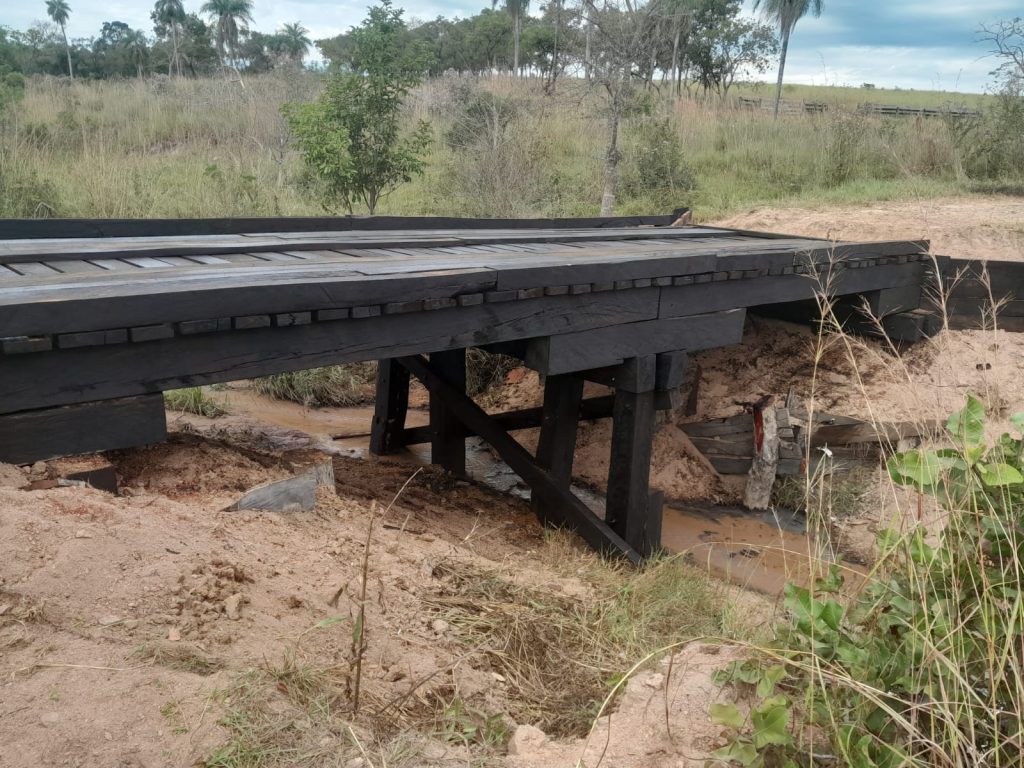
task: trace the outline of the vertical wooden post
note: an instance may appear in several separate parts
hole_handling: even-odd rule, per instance
[[[541,429],[536,454],[536,463],[548,472],[552,479],[567,491],[570,487],[580,408],[584,384],[583,379],[570,374],[547,376],[545,383]],[[559,499],[542,497],[534,490],[531,494],[531,505],[542,523],[556,525],[564,524],[565,516],[559,505]]]
[[[606,502],[606,521],[610,527],[645,557],[659,551],[661,543],[661,513],[660,494],[651,495],[649,488],[649,479],[655,416],[655,395],[653,391],[635,393],[619,389],[615,392],[609,474]]]
[[[466,476],[465,433],[460,422],[451,412],[439,396],[431,391],[429,403],[432,463],[439,465],[448,472],[458,476]],[[429,358],[431,367],[445,382],[463,394],[466,389],[466,366],[464,348],[432,353]]]
[[[394,359],[379,360],[376,386],[375,411],[371,429],[370,452],[376,455],[396,454],[405,447],[402,437],[405,426],[408,407],[410,376],[409,371]]]

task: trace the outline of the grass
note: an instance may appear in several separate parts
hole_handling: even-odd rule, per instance
[[[228,408],[223,402],[210,396],[200,387],[192,387],[164,392],[165,407],[173,411],[203,416],[209,418],[216,418],[228,414]]]
[[[307,408],[352,406],[372,401],[374,394],[373,385],[376,373],[376,363],[367,362],[311,369],[262,377],[254,380],[254,388],[258,393],[277,399],[297,402]]]
[[[245,90],[222,80],[96,82],[30,79],[23,101],[9,108],[0,140],[0,216],[167,217],[319,214],[321,207],[303,194],[300,168],[278,108],[287,101],[311,99],[320,81],[309,72],[248,77]],[[667,189],[656,181],[624,191],[616,207],[623,213],[662,211],[687,203],[705,220],[763,205],[918,198],[966,192],[972,188],[957,132],[946,121],[884,120],[843,111],[855,102],[897,100],[935,104],[946,100],[981,101],[952,94],[787,87],[787,98],[811,97],[838,105],[826,115],[787,117],[775,123],[768,114],[735,110],[726,105],[653,96],[653,114],[633,116],[624,122],[622,140],[627,166],[645,121],[668,118],[695,183],[693,191]],[[442,78],[421,85],[407,106],[409,119],[428,118],[436,133],[424,175],[403,186],[383,202],[380,213],[511,216],[596,214],[601,196],[603,151],[600,96],[569,80],[554,98],[544,98],[536,82],[497,78],[478,85],[515,105],[511,124],[490,142],[453,151],[443,139],[460,118],[459,80]],[[1020,180],[1006,179],[1007,189]]]

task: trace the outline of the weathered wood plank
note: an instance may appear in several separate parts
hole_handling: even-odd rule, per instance
[[[536,455],[537,465],[547,471],[553,480],[569,493],[578,427],[578,416],[582,402],[583,379],[570,375],[546,377],[541,422]],[[531,503],[540,520],[545,523],[560,519],[559,511],[547,509],[552,499],[543,495],[532,494]]]
[[[569,296],[463,307],[418,314],[385,315],[381,317],[286,327],[272,327],[227,333],[216,330],[217,325],[193,336],[153,341],[143,345],[117,345],[25,356],[17,365],[0,365],[0,413],[237,380],[339,363],[370,360],[542,336],[569,328],[596,328],[651,319],[657,312],[657,299],[647,289],[590,295],[584,304]]]
[[[449,393],[454,392],[464,395],[466,387],[466,365],[465,348],[430,353],[430,369],[447,385],[429,390],[429,405],[431,440],[431,462],[440,466],[447,472],[459,477],[466,476],[466,437],[458,418],[448,405]]]
[[[391,357],[378,362],[376,386],[375,411],[372,424],[369,450],[376,455],[385,455],[397,453],[406,445],[403,437],[408,409],[409,387],[410,382],[408,370]]]
[[[655,412],[653,391],[638,393],[616,390],[612,423],[611,452],[606,500],[606,523],[644,558],[657,552],[661,546],[661,506],[656,502],[652,504],[649,482]]]
[[[739,343],[742,338],[745,310],[736,309],[721,312],[614,326],[599,330],[563,334],[529,342],[526,354],[526,363],[532,368],[549,375],[578,371],[619,364],[629,358],[684,348],[689,351],[696,351]]]
[[[163,395],[155,394],[7,414],[0,417],[0,462],[23,464],[57,457],[139,446],[167,439]]]

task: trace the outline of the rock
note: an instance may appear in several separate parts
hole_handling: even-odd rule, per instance
[[[10,603],[4,603],[0,605],[0,616],[2,616],[10,610],[12,606]]]
[[[331,462],[326,462],[311,468],[301,475],[265,484],[250,490],[232,505],[226,511],[250,510],[273,511],[292,513],[311,510],[315,507],[317,486],[334,486],[333,467]]]
[[[355,757],[345,762],[345,768],[363,768],[366,764],[364,758],[360,757]]]
[[[179,628],[175,627],[171,627],[168,632],[167,639],[171,642],[176,642],[180,641],[182,636]]]
[[[137,629],[141,622],[137,619],[130,619],[124,621],[123,626],[127,629],[132,630]]]
[[[224,602],[225,613],[229,619],[237,621],[241,618],[241,607],[243,599],[243,595],[239,593],[235,593],[228,597]]]
[[[55,712],[45,712],[40,717],[40,723],[46,727],[57,724],[61,720],[59,713]]]
[[[508,755],[520,755],[525,754],[544,745],[547,741],[547,737],[545,733],[535,726],[529,725],[518,725],[510,738],[507,748]]]
[[[89,539],[93,538],[93,535],[87,531],[83,529],[76,530],[75,537],[77,539]]]
[[[122,619],[115,615],[109,615],[99,619],[99,626],[110,626],[119,623]]]
[[[664,685],[665,677],[662,673],[652,673],[643,680],[643,685],[656,690],[660,689]]]
[[[36,461],[32,466],[30,471],[34,474],[45,474],[47,471],[47,464],[42,461]]]
[[[443,634],[448,631],[450,627],[449,623],[441,619],[436,619],[431,622],[431,627],[434,632],[439,635]]]

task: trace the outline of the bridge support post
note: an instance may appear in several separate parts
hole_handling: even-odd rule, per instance
[[[429,403],[431,446],[431,461],[453,475],[461,477],[466,476],[466,432],[458,418],[450,409],[444,398],[437,392],[431,389]],[[465,348],[432,353],[429,358],[431,369],[452,388],[463,395],[466,389],[466,353]]]
[[[655,554],[661,547],[661,533],[662,495],[650,493],[649,480],[655,421],[655,393],[653,387],[638,392],[620,388],[616,390],[612,417],[613,421],[605,519],[609,526],[644,557]],[[638,367],[648,367],[644,358],[635,358],[626,364]]]
[[[584,380],[572,374],[548,376],[545,383],[540,433],[536,454],[536,463],[549,474],[552,480],[569,493],[583,391]],[[550,524],[560,519],[560,510],[551,509],[551,504],[559,504],[559,499],[538,495],[536,491],[531,490],[531,504],[541,523]]]
[[[377,456],[397,453],[405,447],[404,434],[408,406],[410,375],[407,369],[398,363],[397,359],[384,359],[379,361],[376,385],[375,410],[371,431],[369,451]]]

